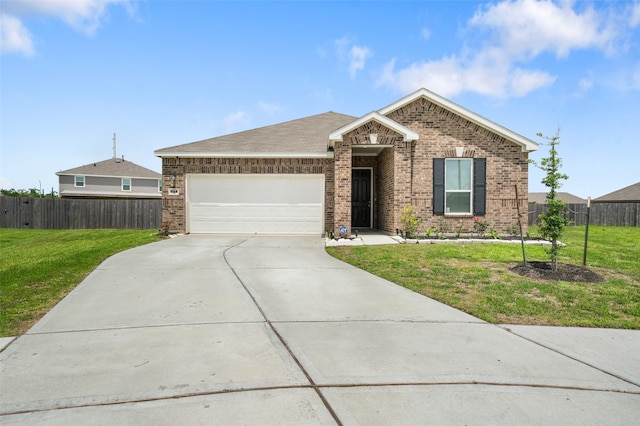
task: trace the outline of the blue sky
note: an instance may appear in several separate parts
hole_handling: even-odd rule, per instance
[[[552,136],[560,128],[560,151],[564,172],[570,176],[561,189],[582,197],[597,197],[640,181],[640,1],[559,2],[526,0],[486,2],[465,1],[285,2],[257,1],[0,0],[0,187],[58,189],[56,172],[112,157],[112,134],[117,132],[118,156],[160,172],[162,162],[152,154],[157,149],[330,111],[359,116],[381,108],[423,86],[538,143],[537,132]],[[529,191],[545,191],[542,172],[531,166]],[[530,156],[537,161],[548,154],[546,146]]]

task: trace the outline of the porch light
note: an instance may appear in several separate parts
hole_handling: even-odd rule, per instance
[[[369,136],[371,144],[377,144],[377,140],[378,134],[376,133],[370,133]]]

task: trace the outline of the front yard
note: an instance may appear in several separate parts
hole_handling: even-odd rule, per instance
[[[525,324],[640,329],[640,228],[618,227],[590,227],[587,266],[605,279],[598,283],[536,280],[517,275],[509,269],[522,261],[522,254],[520,245],[476,244],[415,244],[376,246],[331,247],[326,250],[335,257],[419,293],[469,313],[491,323]],[[561,251],[559,262],[582,265],[585,227],[566,227],[563,240],[568,246]],[[538,246],[526,246],[527,261],[547,261],[545,248]]]
[[[108,230],[40,230],[0,229],[0,337],[15,336],[23,333],[74,288],[103,261],[115,253],[144,244],[158,240],[157,231],[148,230],[138,231]]]

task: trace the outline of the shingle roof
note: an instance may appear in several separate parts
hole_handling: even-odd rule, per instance
[[[112,158],[107,160],[102,161],[62,171],[55,173],[59,176],[64,175],[106,176],[123,177],[136,178],[150,178],[157,179],[161,178],[161,174],[126,160],[119,158]]]
[[[333,131],[356,119],[356,117],[332,112],[325,113],[259,128],[161,149],[154,151],[158,157],[189,154],[193,156],[213,156],[217,155],[236,156],[259,154],[283,156],[289,155],[326,155],[328,144],[328,135]]]
[[[610,193],[598,198],[594,199],[593,202],[640,202],[640,182],[639,182],[626,187]]]
[[[568,204],[586,204],[587,200],[566,192],[557,192],[556,195],[558,199]],[[541,192],[530,192],[528,195],[528,199],[530,203],[542,204],[546,204],[546,197],[547,193]]]

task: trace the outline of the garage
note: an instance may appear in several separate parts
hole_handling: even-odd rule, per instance
[[[188,233],[233,233],[294,234],[322,234],[324,230],[324,175],[320,174],[188,174],[186,178]]]

